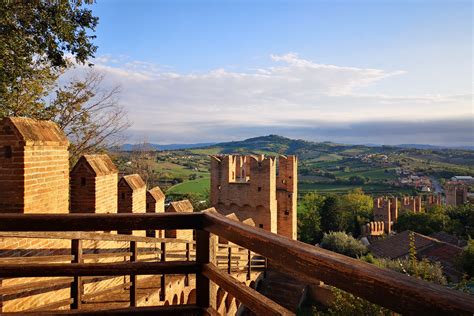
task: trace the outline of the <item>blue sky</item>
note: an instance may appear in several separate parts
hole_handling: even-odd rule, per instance
[[[96,69],[105,72],[110,82],[122,85],[122,104],[128,110],[133,124],[128,134],[132,142],[145,138],[159,143],[223,141],[273,133],[319,141],[326,140],[354,143],[420,143],[472,145],[474,137],[472,94],[473,53],[472,22],[472,1],[217,1],[99,1],[91,7],[98,17]]]

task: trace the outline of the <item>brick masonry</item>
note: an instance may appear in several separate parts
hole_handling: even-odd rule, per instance
[[[278,158],[279,168],[277,177],[277,159],[273,157],[225,155],[226,156],[211,156],[211,188],[210,193],[211,205],[224,215],[235,213],[240,220],[252,219],[256,226],[275,233],[279,233],[290,238],[296,239],[296,210],[297,188],[297,157],[291,156]]]

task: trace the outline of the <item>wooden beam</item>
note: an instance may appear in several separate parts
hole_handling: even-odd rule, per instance
[[[101,263],[82,263],[60,264],[26,264],[22,265],[12,264],[0,264],[0,278],[7,277],[35,277],[86,276],[113,276],[134,274],[139,275],[166,274],[191,274],[200,272],[200,265],[194,262],[176,261],[171,262],[137,262]]]
[[[149,315],[168,315],[199,316],[204,314],[208,311],[195,305],[179,305],[175,306],[162,306],[140,307],[136,307],[102,310],[68,310],[64,311],[56,310],[54,312],[48,311],[42,312],[38,311],[32,312],[20,312],[21,315],[95,315],[126,315],[130,314]],[[2,313],[2,315],[17,315],[20,313]]]
[[[230,275],[220,271],[217,267],[212,264],[204,264],[202,274],[208,278],[233,296],[244,305],[258,315],[295,315],[295,314],[283,307],[251,288],[241,283]]]
[[[202,221],[202,213],[162,213],[128,214],[0,214],[0,231],[71,231],[102,231],[125,230],[177,229],[196,229],[200,228]]]
[[[133,273],[130,276],[130,281],[131,285],[129,291],[130,307],[136,307],[137,305],[137,274]],[[138,249],[137,242],[131,240],[130,245],[130,251],[132,254],[130,258],[131,263],[132,262],[136,262],[138,257]]]
[[[210,236],[209,232],[198,230],[196,232],[196,262],[201,265],[208,264],[210,261],[209,251],[210,247]],[[210,308],[210,280],[201,273],[196,274],[196,304],[202,308]]]
[[[367,263],[317,247],[287,238],[270,232],[228,219],[224,216],[212,211],[205,211],[204,229],[268,258],[272,266],[278,270],[289,273],[303,282],[310,279],[309,283],[319,280],[402,314],[461,315],[472,315],[474,311],[474,297],[446,287],[425,281]]]
[[[86,240],[109,241],[127,241],[125,242],[133,241],[149,243],[173,242],[174,243],[192,243],[194,242],[185,239],[165,238],[160,238],[126,235],[108,233],[86,232],[82,231],[66,232],[62,231],[40,232],[37,231],[33,232],[6,232],[0,231],[0,238],[30,238],[53,239],[79,239]]]
[[[70,290],[72,302],[70,306],[71,309],[80,309],[82,302],[83,286],[82,282],[81,277],[74,275]],[[83,254],[82,244],[82,240],[74,239],[71,242],[71,254],[74,258],[71,262],[75,264],[79,264],[83,262],[82,254]]]

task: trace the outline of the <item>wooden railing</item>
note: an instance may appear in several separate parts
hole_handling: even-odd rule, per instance
[[[267,258],[272,268],[287,272],[308,283],[324,282],[402,314],[459,315],[472,315],[474,311],[474,300],[472,296],[445,287],[430,283],[316,247],[286,238],[224,217],[211,209],[200,213],[158,214],[76,214],[54,215],[28,215],[4,214],[0,215],[0,231],[18,232],[22,231],[37,232],[68,231],[113,231],[122,229],[135,230],[196,229],[196,259],[192,261],[125,262],[115,263],[80,263],[75,255],[75,263],[40,264],[36,263],[12,264],[0,264],[0,278],[9,277],[81,276],[175,274],[196,274],[196,305],[156,307],[132,307],[125,309],[107,311],[111,313],[152,313],[161,312],[167,314],[214,314],[211,305],[212,283],[216,284],[258,315],[288,315],[292,313],[251,288],[247,287],[217,267],[216,254],[218,236]],[[57,313],[90,313],[79,309]]]

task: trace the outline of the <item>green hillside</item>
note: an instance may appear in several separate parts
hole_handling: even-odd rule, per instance
[[[194,193],[204,198],[209,190],[209,170],[210,164],[209,155],[222,154],[263,154],[272,156],[285,155],[296,155],[299,159],[299,187],[301,193],[315,191],[322,193],[342,193],[360,187],[369,193],[380,194],[414,193],[414,189],[399,184],[400,172],[442,180],[457,175],[474,175],[474,151],[455,149],[420,149],[385,146],[346,145],[327,142],[314,142],[288,138],[276,135],[269,135],[239,141],[227,142],[204,147],[176,150],[157,151],[152,153],[155,161],[154,172],[156,178],[153,184],[159,185],[175,196],[190,193]],[[120,153],[123,164],[129,158],[127,153]]]

